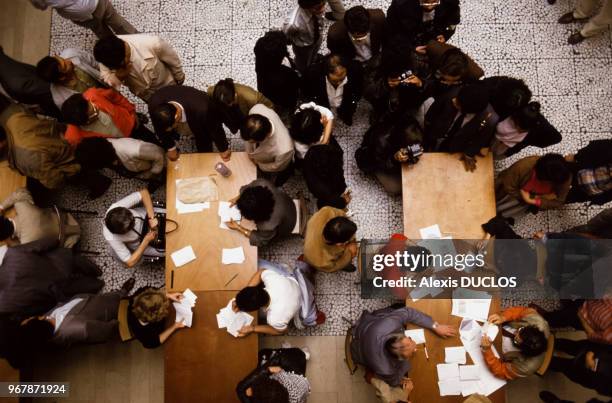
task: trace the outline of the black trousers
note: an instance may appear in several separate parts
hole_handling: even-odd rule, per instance
[[[608,346],[591,342],[587,340],[576,341],[567,339],[560,338],[555,340],[555,350],[562,351],[574,357],[568,358],[553,357],[549,366],[549,370],[561,372],[572,381],[590,389],[595,389],[597,384],[597,374],[589,369],[585,365],[585,357],[587,352],[591,351],[595,352],[603,348],[609,348]]]

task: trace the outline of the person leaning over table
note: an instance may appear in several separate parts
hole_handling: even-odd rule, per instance
[[[257,179],[241,188],[238,196],[231,200],[232,205],[236,205],[242,216],[247,219],[255,222],[257,228],[253,230],[246,229],[239,223],[232,220],[226,226],[241,233],[249,238],[250,244],[259,247],[268,245],[273,241],[288,237],[292,232],[297,222],[297,214],[295,205],[290,197],[283,191],[265,179]]]
[[[137,291],[130,299],[128,308],[127,321],[129,329],[135,338],[141,342],[144,347],[150,349],[160,347],[176,331],[185,327],[184,321],[175,322],[167,327],[165,325],[169,312],[170,301],[180,302],[183,297],[182,293],[166,293],[158,289],[152,288],[145,288]]]
[[[355,239],[355,235],[357,228],[356,224],[347,218],[344,210],[326,206],[321,209],[310,218],[307,225],[304,244],[304,261],[317,270],[330,273],[342,270],[351,273],[357,269],[352,263],[353,258],[358,254],[359,246]]]
[[[529,376],[536,372],[543,363],[547,346],[547,339],[550,335],[549,325],[543,317],[535,310],[531,308],[518,306],[507,308],[502,312],[489,316],[488,322],[501,326],[502,340],[502,357],[497,358],[491,347],[492,342],[487,335],[483,336],[481,343],[484,358],[487,366],[496,377],[509,380]]]
[[[408,375],[411,368],[410,359],[415,353],[417,345],[412,339],[404,334],[405,326],[410,323],[432,330],[435,334],[443,338],[457,336],[457,329],[451,325],[440,324],[427,315],[413,308],[392,306],[371,312],[364,311],[353,327],[353,339],[350,347],[353,361],[366,367],[366,378],[375,387],[378,397],[385,403],[401,401],[409,401],[408,397],[414,386]]]

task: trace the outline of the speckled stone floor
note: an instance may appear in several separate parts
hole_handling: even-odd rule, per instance
[[[566,38],[575,27],[556,24],[557,17],[571,9],[572,0],[560,0],[552,7],[543,0],[463,0],[462,5],[462,22],[451,41],[477,60],[489,76],[504,74],[524,79],[533,91],[535,99],[543,105],[543,112],[563,134],[563,142],[546,150],[529,148],[514,157],[497,164],[497,172],[524,156],[551,151],[565,153],[577,150],[593,139],[608,137],[612,134],[612,90],[610,75],[612,68],[611,31],[573,47],[566,44]],[[181,56],[187,78],[185,84],[203,89],[222,78],[231,77],[237,81],[255,87],[253,47],[256,40],[267,30],[279,27],[295,2],[288,0],[114,0],[115,7],[141,32],[158,34],[171,43]],[[362,101],[352,128],[338,123],[334,133],[345,152],[345,172],[354,197],[350,206],[359,227],[358,237],[380,239],[402,230],[401,198],[388,196],[374,179],[365,176],[358,170],[353,156],[367,127],[368,105]],[[105,210],[113,201],[141,187],[141,182],[114,177],[115,181],[106,195],[94,201],[87,200],[83,192],[68,187],[60,194],[61,205],[67,208],[94,211],[95,215],[76,214],[84,227],[83,248],[101,253],[91,257],[103,267],[107,290],[119,287],[133,272],[121,267],[109,254],[101,234],[101,219]],[[332,275],[320,274],[317,281],[317,304],[327,313],[328,321],[322,326],[291,333],[298,335],[341,335],[347,328],[341,317],[354,320],[362,310],[385,306],[388,301],[360,299],[357,274],[337,273]],[[515,226],[518,232],[526,236],[537,230],[561,230],[586,221],[602,209],[574,203],[556,211],[545,212],[519,220]],[[95,41],[93,34],[53,13],[51,51],[55,54],[68,47],[78,47],[91,51]],[[290,264],[301,252],[301,240],[294,238],[260,250],[260,257]],[[144,285],[163,286],[162,269],[143,266],[136,269],[137,287]],[[389,0],[345,1],[346,8],[360,3],[367,7],[388,8]],[[305,188],[300,177],[294,177],[284,187],[291,196]],[[537,295],[528,289],[516,294],[527,300],[538,299]],[[233,150],[242,150],[241,139],[231,135]],[[130,96],[142,112],[144,105]],[[164,198],[162,188],[155,197]]]

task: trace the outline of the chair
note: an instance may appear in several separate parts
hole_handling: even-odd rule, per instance
[[[349,370],[350,374],[353,375],[358,369],[358,365],[354,361],[351,352],[351,345],[353,338],[352,331],[353,327],[350,327],[347,332],[345,339],[345,361]]]
[[[291,234],[297,235],[304,236],[305,231],[308,220],[309,213],[307,204],[307,200],[300,195],[299,194],[298,199],[292,199],[295,206],[297,214],[296,224]]]
[[[548,338],[547,341],[547,349],[545,353],[544,361],[540,367],[536,372],[538,375],[543,376],[547,370],[549,366],[553,356],[555,340],[554,335],[551,334]]]
[[[128,341],[133,339],[134,337],[129,327],[128,320],[128,315],[129,299],[121,299],[118,310],[118,317],[120,338],[124,342]]]

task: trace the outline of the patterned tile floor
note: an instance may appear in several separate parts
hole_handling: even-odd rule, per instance
[[[524,79],[532,89],[535,99],[543,105],[543,112],[564,136],[562,143],[547,150],[565,153],[579,149],[593,139],[607,137],[612,134],[612,88],[610,74],[612,63],[611,31],[573,47],[566,44],[566,38],[575,27],[556,24],[557,17],[571,9],[571,0],[560,0],[552,7],[542,0],[463,0],[462,5],[462,22],[451,42],[460,47],[480,63],[488,76],[504,74]],[[158,34],[171,43],[182,58],[187,78],[185,84],[203,88],[225,77],[232,77],[238,82],[255,86],[253,50],[255,41],[267,30],[280,27],[294,2],[289,0],[114,0],[115,7],[141,32]],[[368,105],[362,101],[352,128],[339,123],[334,132],[345,152],[345,174],[354,196],[350,208],[359,227],[358,238],[382,238],[402,230],[401,198],[388,196],[376,181],[359,173],[353,154],[367,128]],[[101,234],[101,219],[105,210],[113,201],[142,186],[138,181],[113,177],[115,181],[106,196],[92,202],[87,200],[83,192],[67,187],[59,197],[62,206],[96,212],[95,216],[79,215],[85,229],[84,248],[101,254],[93,257],[104,269],[107,290],[117,288],[133,273],[116,263],[108,253]],[[386,301],[360,299],[357,274],[340,273],[318,276],[317,293],[319,307],[328,314],[326,325],[292,334],[325,335],[342,335],[346,327],[341,318],[355,319],[362,310],[385,306]],[[526,237],[536,230],[561,230],[585,221],[602,209],[574,203],[558,211],[545,212],[519,220],[515,228]],[[91,51],[95,40],[93,34],[53,13],[51,52],[56,53],[67,47],[79,47]],[[301,252],[300,239],[290,239],[260,251],[261,257],[290,264]],[[163,286],[162,270],[144,266],[136,269],[137,287],[144,285]],[[347,8],[357,4],[387,10],[390,0],[344,0]],[[518,158],[543,151],[530,148],[517,155],[496,165],[496,170],[504,169]],[[284,187],[292,195],[305,188],[300,177],[294,177]],[[232,136],[232,148],[238,150],[243,147],[238,136]],[[527,288],[519,294],[526,299],[538,298]],[[130,96],[142,112],[145,105]],[[165,197],[161,188],[155,197]]]

